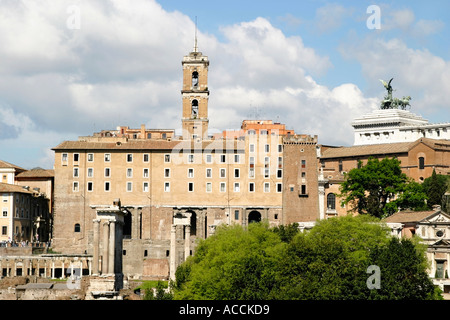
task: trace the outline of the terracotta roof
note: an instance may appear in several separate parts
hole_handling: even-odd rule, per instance
[[[422,220],[426,218],[435,213],[437,212],[432,210],[430,211],[401,211],[394,214],[385,219],[384,218],[384,222],[389,223],[400,223],[413,222],[417,222]]]
[[[26,169],[20,167],[13,164],[9,163],[5,161],[0,160],[0,168],[13,168],[17,170],[18,171],[26,171]]]
[[[86,141],[64,141],[56,147],[52,148],[52,150],[161,150],[184,149],[197,149],[200,145],[203,149],[208,148],[213,150],[216,149],[238,148],[239,144],[238,140],[231,140],[232,142],[228,140],[210,140],[197,143],[191,140],[177,140],[173,141],[163,140],[129,140],[124,142],[108,142]],[[244,146],[244,141],[241,141],[243,148]]]
[[[28,190],[26,189],[22,186],[14,185],[12,184],[0,183],[0,193],[10,193],[14,192],[31,194],[35,193],[31,190]]]
[[[16,177],[16,179],[27,178],[49,178],[54,177],[55,173],[54,174],[54,170],[45,169],[39,168],[35,168],[37,169],[33,169],[19,173]]]

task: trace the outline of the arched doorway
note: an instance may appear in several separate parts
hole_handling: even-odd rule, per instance
[[[249,224],[255,222],[260,222],[261,220],[261,213],[259,211],[255,210],[254,210],[250,212],[248,216],[248,222]]]

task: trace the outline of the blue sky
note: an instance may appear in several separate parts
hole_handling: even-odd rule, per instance
[[[218,130],[239,128],[242,120],[256,116],[281,121],[298,133],[317,134],[322,144],[351,145],[353,141],[352,119],[377,108],[385,92],[379,80],[393,78],[394,96],[411,95],[411,111],[434,123],[450,121],[450,44],[450,1],[443,1],[244,1],[116,0],[0,0],[0,153],[0,159],[28,168],[39,166],[49,168],[53,166],[53,147],[63,141],[122,125],[178,129],[181,124],[181,60],[193,47],[195,20],[197,16],[199,50],[210,58],[209,85],[211,91],[209,107],[210,128]],[[380,29],[369,29],[366,23],[371,14],[366,11],[373,4],[380,9]]]

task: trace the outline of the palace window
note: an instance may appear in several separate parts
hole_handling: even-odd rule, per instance
[[[336,208],[336,197],[334,193],[329,193],[327,196],[327,208],[330,210],[335,210]]]

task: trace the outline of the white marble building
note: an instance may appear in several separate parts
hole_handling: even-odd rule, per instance
[[[442,139],[450,139],[450,122],[434,124],[418,115],[406,110],[396,109],[379,109],[355,119],[352,123],[354,130],[354,145],[369,145],[387,143],[408,142],[412,142],[421,138]]]

